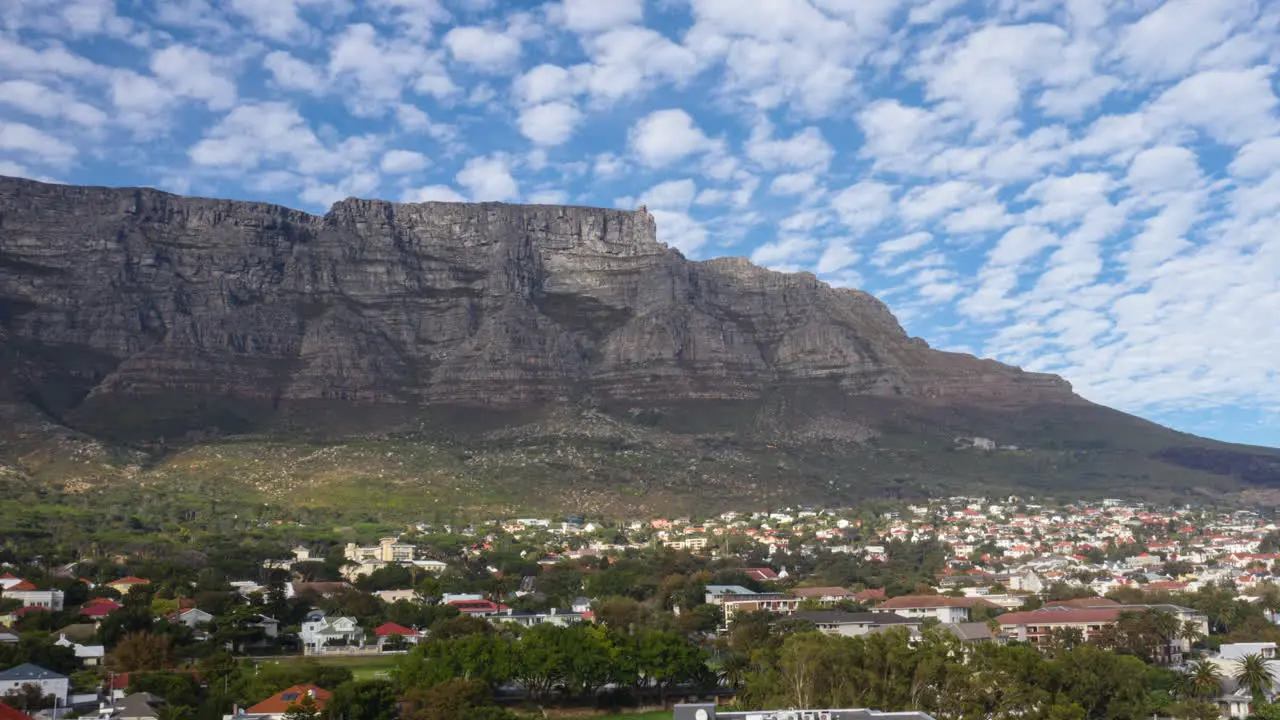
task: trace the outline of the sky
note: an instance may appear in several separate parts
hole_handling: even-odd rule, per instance
[[[492,201],[650,208],[662,240],[694,259],[737,255],[782,272],[811,272],[833,285],[865,289],[887,302],[909,332],[942,349],[970,352],[1067,378],[1084,397],[1196,434],[1280,447],[1280,3],[1248,0],[42,0],[3,0],[0,4],[0,174],[80,184],[145,185],[182,193],[276,202],[318,213],[349,195],[403,201]]]

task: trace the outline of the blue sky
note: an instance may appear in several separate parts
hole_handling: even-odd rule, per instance
[[[1276,67],[1280,62],[1280,4],[1241,0],[604,0],[6,0],[0,4],[0,173],[75,183],[153,186],[176,192],[277,202],[319,213],[347,195],[405,201],[490,200],[651,208],[662,239],[695,259],[735,254],[779,270],[812,272],[834,285],[861,287],[887,301],[909,331],[942,348],[967,351],[1067,377],[1085,397],[1193,432],[1239,441],[1280,446],[1280,128]]]

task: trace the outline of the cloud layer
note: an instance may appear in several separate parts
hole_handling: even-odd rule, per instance
[[[862,287],[886,299],[911,331],[938,345],[1065,375],[1086,397],[1190,430],[1231,439],[1280,445],[1280,103],[1280,5],[1249,0],[560,0],[539,5],[509,0],[139,0],[10,0],[0,5],[0,173],[69,182],[156,186],[173,191],[269,200],[319,211],[350,194],[406,201],[515,201],[651,207],[665,241],[695,258],[740,254],[781,271],[811,271],[834,285]]]

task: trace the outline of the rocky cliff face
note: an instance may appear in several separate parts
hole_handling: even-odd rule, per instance
[[[34,404],[71,426],[160,436],[206,426],[232,432],[266,427],[286,415],[305,425],[312,413],[335,412],[359,428],[362,418],[406,418],[445,407],[499,411],[497,418],[567,406],[619,410],[723,402],[759,403],[784,388],[817,388],[825,399],[902,398],[925,404],[1001,409],[1083,403],[1063,380],[967,356],[939,352],[906,335],[884,304],[864,292],[831,288],[810,275],[773,273],[736,258],[694,262],[659,242],[662,233],[648,213],[574,207],[342,201],[321,217],[267,204],[179,197],[152,190],[61,186],[0,177],[0,394]]]

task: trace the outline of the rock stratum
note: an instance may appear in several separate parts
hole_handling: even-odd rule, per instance
[[[1061,378],[940,350],[907,335],[885,305],[864,291],[832,288],[811,275],[775,273],[738,258],[692,261],[665,245],[650,213],[577,207],[344,200],[322,217],[270,204],[182,197],[153,190],[66,186],[0,177],[0,397],[11,426],[31,444],[50,428],[150,452],[250,435],[332,440],[389,433],[432,433],[466,443],[604,435],[739,443],[840,445],[855,454],[888,447],[910,450],[914,438],[954,451],[957,438],[984,437],[1006,448],[1135,452],[1156,465],[1213,475],[1203,453],[1169,452],[1179,447],[1222,448],[1086,402]],[[1245,483],[1279,480],[1265,463]],[[10,439],[10,462],[21,466],[20,446]]]

